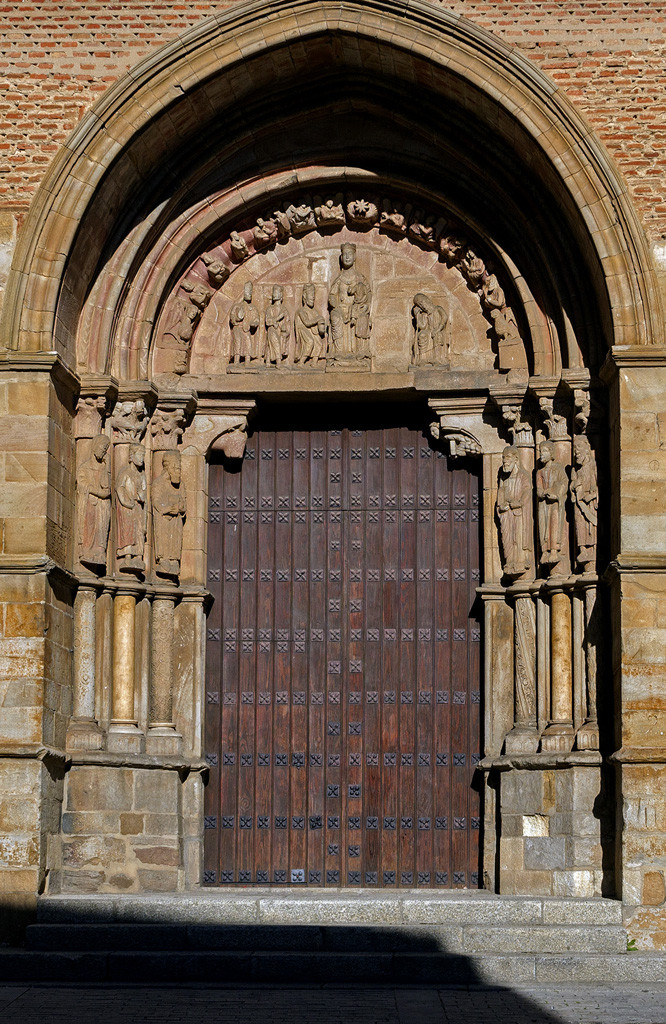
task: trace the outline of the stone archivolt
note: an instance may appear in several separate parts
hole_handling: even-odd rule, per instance
[[[346,367],[352,361],[357,368],[369,368],[373,350],[371,338],[373,316],[396,319],[397,314],[375,290],[374,284],[357,264],[363,262],[363,253],[356,264],[355,240],[371,246],[377,234],[408,242],[416,249],[436,254],[436,261],[458,272],[469,290],[475,295],[497,349],[500,370],[524,365],[525,353],[514,310],[508,303],[494,267],[477,253],[477,245],[469,241],[469,231],[447,217],[390,197],[379,199],[340,193],[325,197],[308,195],[284,202],[252,223],[232,229],[226,240],[201,255],[181,283],[160,319],[157,348],[167,353],[159,364],[161,370],[181,375],[189,372],[194,336],[217,292],[256,255],[274,253],[281,263],[292,255],[288,243],[315,232],[325,250],[327,245],[340,254],[353,251],[354,270],[342,266],[325,292],[325,310],[320,312],[318,303],[324,304],[320,277],[293,283],[288,298],[283,287],[275,282],[261,309],[252,297],[253,280],[245,280],[244,295],[236,300],[228,314],[228,326],[218,323],[219,348],[229,352],[228,365],[235,370],[263,365],[279,368],[317,369]],[[446,334],[449,314],[430,292],[423,269],[420,289],[414,288],[410,324],[408,315],[402,327],[413,332],[410,354],[411,366],[449,365],[450,341]],[[353,278],[355,294],[349,292],[341,303],[338,292],[345,277]],[[340,242],[335,236],[346,231],[349,236]]]

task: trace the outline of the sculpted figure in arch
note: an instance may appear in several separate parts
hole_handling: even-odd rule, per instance
[[[367,279],[356,270],[356,246],[352,243],[342,243],[341,248],[340,261],[341,271],[332,283],[328,298],[331,334],[329,355],[335,360],[347,361],[352,359],[369,357],[369,341],[371,330],[370,308],[371,302],[371,290]]]
[[[316,289],[314,284],[310,283],[303,286],[301,306],[296,314],[294,322],[296,340],[295,359],[295,364],[315,364],[326,355],[326,324],[324,318],[315,307]]]
[[[574,515],[577,556],[577,562],[584,572],[594,572],[596,557],[598,502],[598,491],[596,462],[588,438],[582,434],[574,437],[573,446],[574,465],[572,469],[570,491],[574,507]]]
[[[414,296],[412,312],[415,328],[412,350],[412,363],[416,366],[421,365],[444,364],[448,363],[448,350],[446,334],[448,315],[442,306],[438,306],[425,293],[418,293]]]
[[[289,353],[289,343],[291,335],[291,319],[283,304],[283,288],[279,285],[274,285],[272,291],[272,300],[265,314],[266,342],[266,364],[279,366],[283,361],[288,361]]]
[[[135,443],[129,446],[129,463],[120,470],[117,476],[115,488],[116,502],[116,551],[120,571],[143,571],[145,567],[143,556],[146,533],[146,503],[147,489],[145,471],[145,450],[143,444]]]
[[[538,503],[538,518],[540,547],[541,551],[540,564],[545,565],[555,565],[560,561],[562,547],[565,516],[565,505],[569,484],[567,474],[563,465],[556,460],[554,446],[550,441],[543,441],[539,447],[539,459],[540,467],[536,474],[536,491]]]
[[[242,361],[246,363],[256,363],[261,361],[263,353],[259,351],[259,342],[258,329],[260,321],[259,312],[252,302],[253,294],[253,286],[251,282],[245,282],[243,299],[232,306],[230,313],[231,341],[231,362],[236,366]]]
[[[520,463],[518,449],[514,446],[505,446],[502,456],[502,466],[499,477],[496,513],[498,518],[503,559],[503,566],[505,574],[510,577],[518,577],[530,569],[533,551],[531,506],[532,502],[532,488],[530,476]]]
[[[184,520],[186,516],[186,500],[181,488],[181,457],[179,451],[171,450],[164,453],[162,457],[163,472],[155,479],[152,489],[152,509],[154,557],[156,572],[161,576],[177,577],[180,571]]]
[[[110,440],[108,436],[101,434],[93,439],[90,457],[77,469],[76,482],[79,504],[79,538],[80,562],[92,568],[106,568],[111,509],[111,493],[110,472],[106,460]]]

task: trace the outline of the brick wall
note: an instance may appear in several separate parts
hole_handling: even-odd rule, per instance
[[[56,150],[99,95],[145,55],[204,18],[228,7],[230,3],[138,0],[59,2],[52,0],[0,3],[0,289],[11,238]],[[503,0],[451,0],[447,6],[516,46],[554,78],[581,109],[621,166],[652,242],[666,239],[666,17],[661,0]]]

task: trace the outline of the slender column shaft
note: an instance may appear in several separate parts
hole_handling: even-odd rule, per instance
[[[531,596],[520,596],[515,599],[514,645],[515,649],[515,724],[536,729],[536,625],[534,604]]]
[[[135,646],[135,596],[130,594],[117,594],[114,600],[113,645],[113,672],[112,723],[131,725],[136,724],[135,709],[135,680],[134,676]]]
[[[572,628],[570,599],[568,594],[563,592],[554,592],[551,596],[551,719],[553,723],[572,725],[572,653],[571,632]]]
[[[172,695],[172,656],[174,625],[174,600],[155,597],[152,608],[151,674],[149,724],[151,728],[173,728]]]
[[[94,589],[81,586],[77,591],[74,604],[74,637],[73,658],[74,676],[73,699],[73,718],[93,721],[95,717],[96,647],[95,618],[96,594]]]

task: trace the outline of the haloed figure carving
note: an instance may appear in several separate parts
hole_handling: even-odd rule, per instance
[[[101,434],[94,438],[90,456],[77,471],[76,485],[79,501],[79,534],[80,562],[93,568],[106,567],[111,508],[111,493],[110,474],[106,459],[110,441],[106,435]]]
[[[145,450],[142,444],[130,444],[128,465],[121,469],[116,480],[116,545],[119,568],[123,571],[143,571],[145,567],[143,556],[146,533],[146,500],[147,488],[144,468]]]
[[[584,572],[594,572],[596,559],[598,492],[596,463],[588,438],[582,434],[574,437],[573,446],[574,466],[572,470],[570,492],[574,507],[575,532],[577,549],[577,562]]]
[[[536,491],[538,503],[538,513],[539,535],[541,554],[540,561],[541,565],[555,565],[560,561],[562,547],[565,516],[565,505],[568,489],[568,479],[565,467],[555,460],[554,446],[550,441],[543,441],[539,447],[539,460],[541,467],[536,474]]]
[[[289,351],[289,344],[291,333],[291,319],[283,304],[283,288],[279,285],[275,285],[272,290],[272,300],[265,314],[266,340],[266,365],[279,365],[284,361],[288,361]]]
[[[231,361],[235,364],[239,364],[242,360],[246,363],[256,363],[260,361],[262,354],[258,350],[258,329],[260,321],[259,312],[252,302],[253,294],[253,286],[251,282],[245,282],[243,299],[232,306],[230,313],[230,323],[232,340],[231,351]]]
[[[368,280],[356,270],[356,246],[352,243],[342,243],[340,259],[341,271],[331,285],[328,298],[331,332],[330,357],[345,360],[369,356],[368,345],[371,329],[370,311],[371,291]]]
[[[163,472],[154,481],[152,489],[153,546],[156,572],[161,576],[177,577],[180,571],[184,520],[186,516],[186,500],[181,487],[181,457],[178,451],[171,450],[164,453],[162,457]]]
[[[315,285],[310,283],[303,286],[301,307],[296,314],[294,324],[296,340],[295,359],[296,364],[316,364],[326,353],[326,324],[324,318],[315,307],[316,290]]]
[[[533,550],[531,510],[532,496],[532,487],[529,475],[520,463],[518,449],[514,446],[506,446],[502,455],[502,467],[500,471],[496,506],[502,549],[504,573],[510,577],[518,577],[530,569]]]
[[[443,307],[436,305],[425,293],[418,293],[414,296],[412,312],[415,326],[412,354],[412,365],[441,365],[448,361],[446,338],[446,329],[448,316]]]

